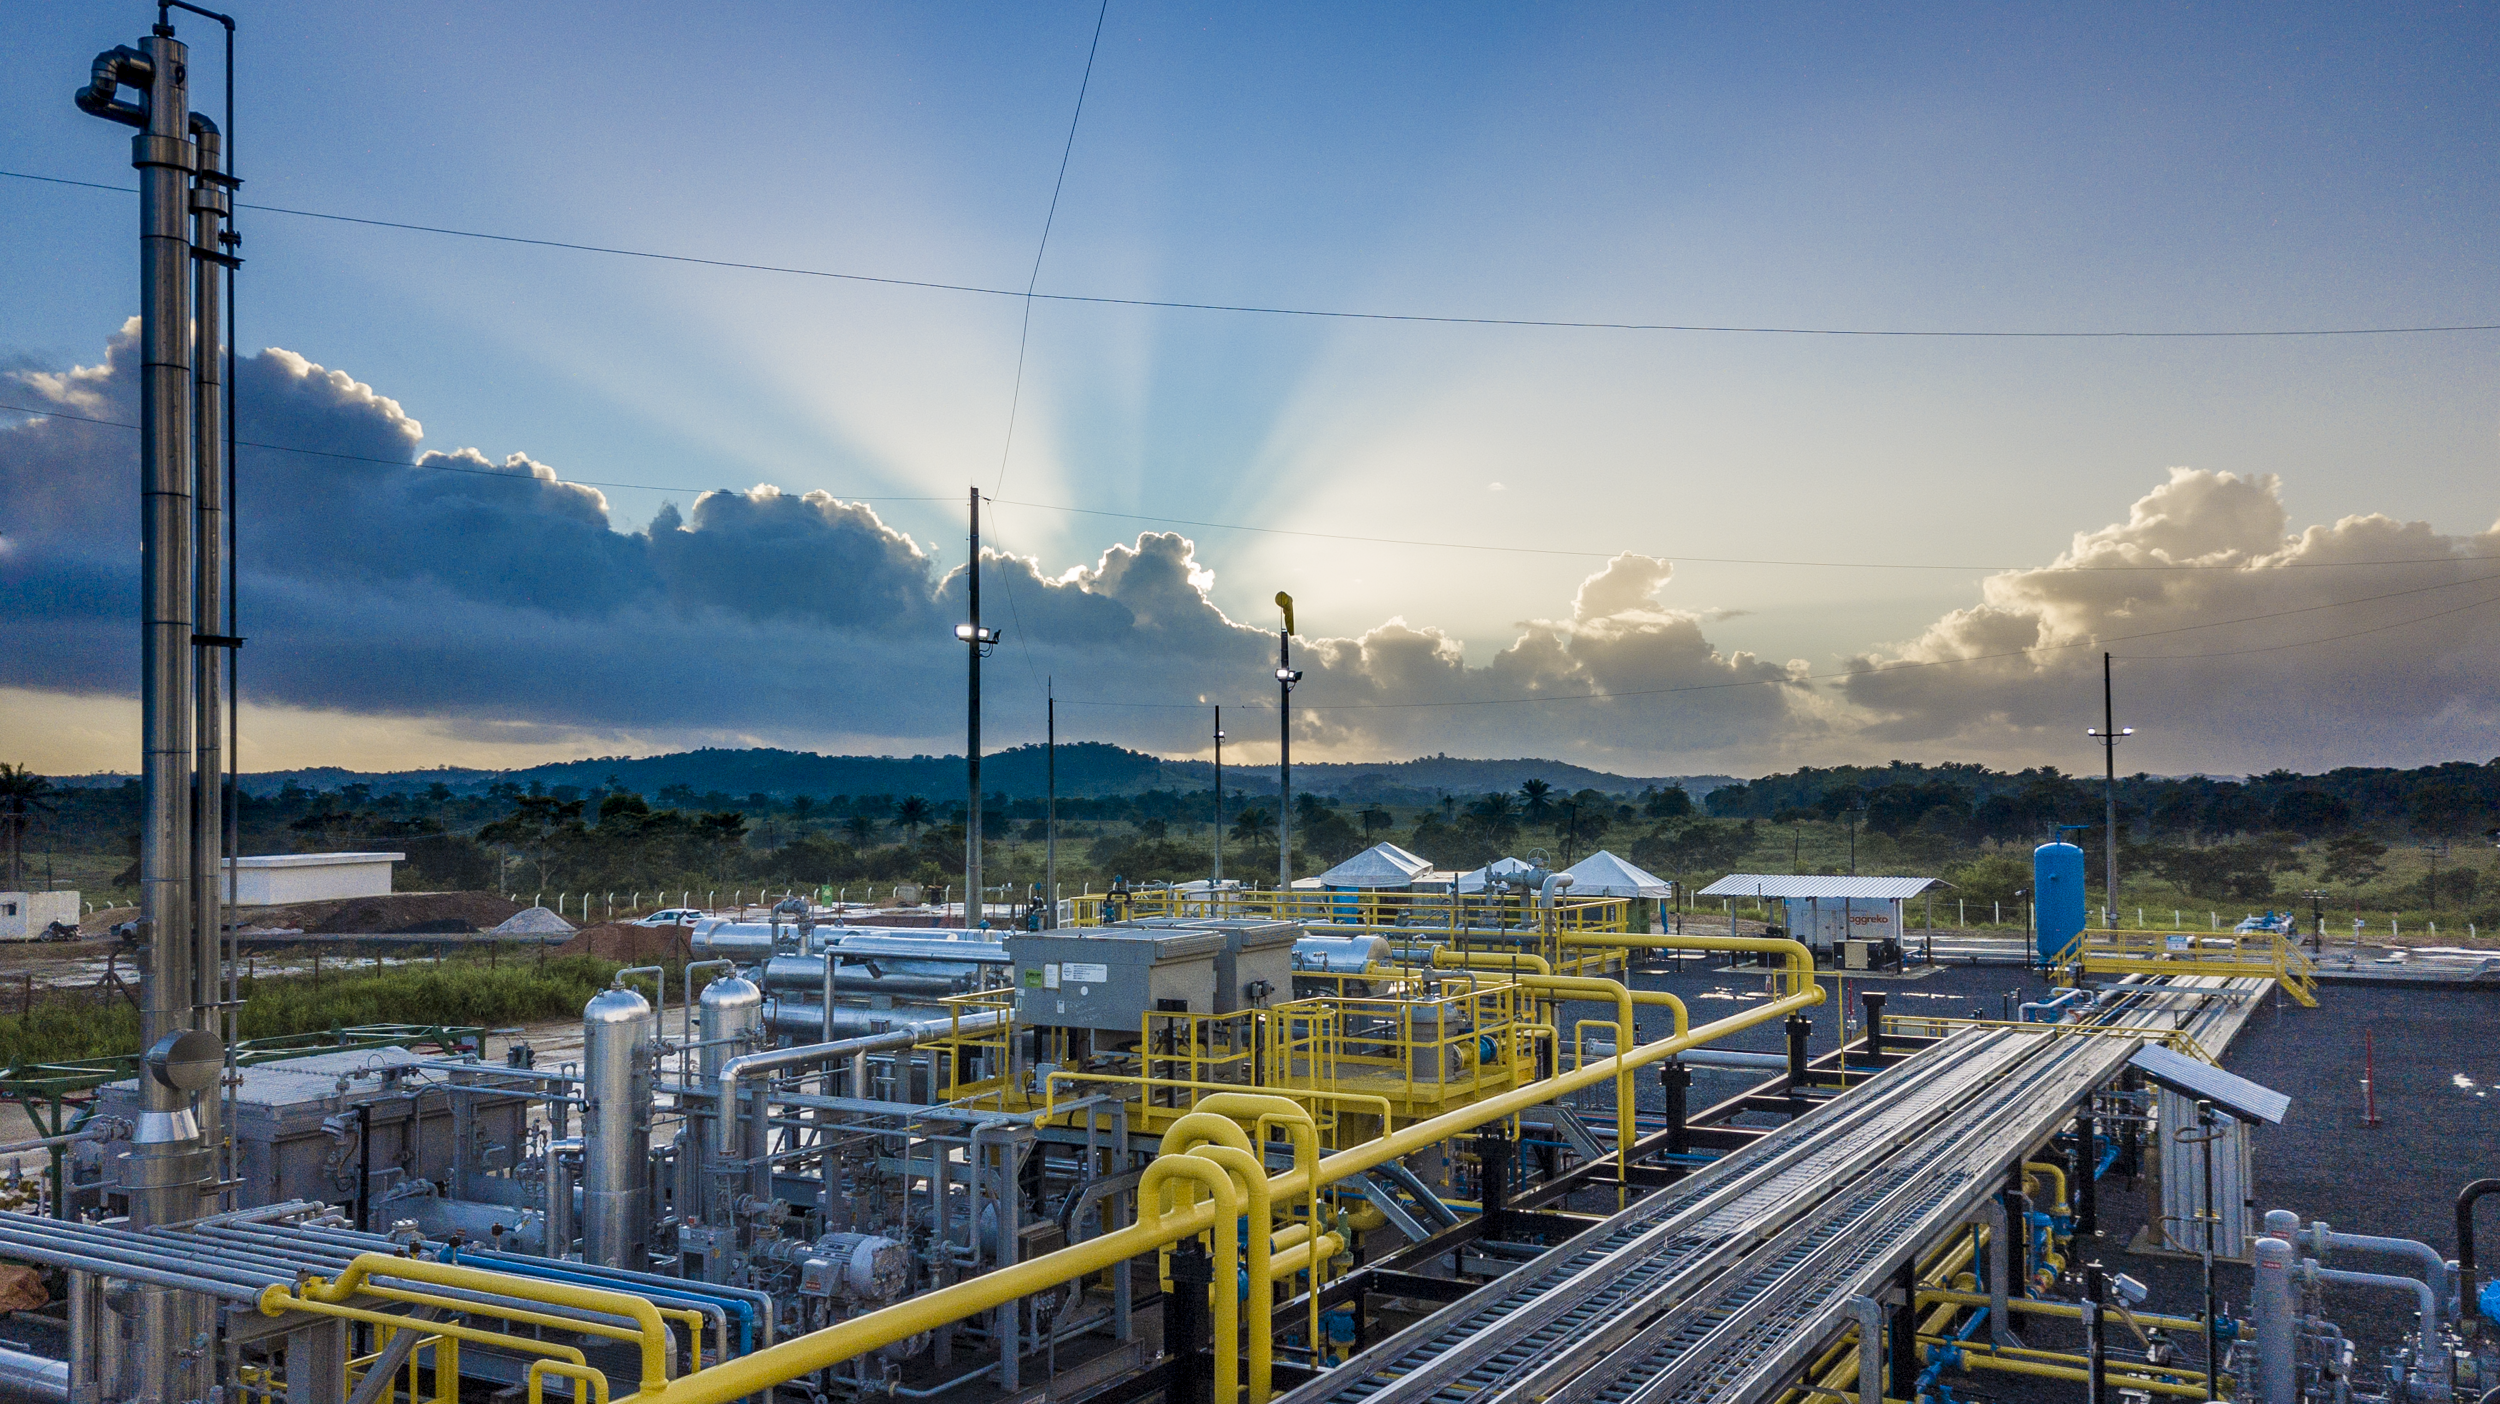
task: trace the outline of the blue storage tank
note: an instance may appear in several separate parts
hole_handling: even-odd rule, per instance
[[[2044,964],[2062,954],[2086,926],[2088,906],[2085,884],[2085,857],[2080,847],[2062,841],[2039,846],[2034,853],[2034,895],[2037,908],[2037,950]]]

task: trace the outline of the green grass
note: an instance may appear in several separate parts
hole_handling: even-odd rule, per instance
[[[386,1023],[491,1027],[575,1016],[592,995],[608,984],[621,964],[584,955],[544,961],[507,957],[495,963],[473,957],[346,972],[333,965],[318,978],[307,974],[244,981],[240,1027],[246,1040],[310,1033],[355,1025]],[[129,1054],[139,1050],[140,1016],[125,1000],[102,1006],[84,998],[43,999],[25,1018],[0,1015],[0,1065],[69,1061]]]

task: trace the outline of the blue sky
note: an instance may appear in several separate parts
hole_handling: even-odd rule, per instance
[[[1258,625],[1275,588],[1296,592],[1306,635],[1352,639],[1400,617],[1488,668],[1617,551],[1676,562],[1652,603],[1693,617],[1711,649],[1828,671],[1853,654],[1912,651],[1950,611],[1980,604],[1986,573],[1714,565],[1695,555],[2036,567],[2114,522],[2179,468],[2273,476],[2289,530],[2375,512],[2466,542],[2500,516],[2494,334],[2269,341],[2033,341],[1743,336],[1356,323],[1042,302],[1034,308],[1013,452],[999,473],[1023,306],[1015,299],[707,269],[248,213],[243,344],[282,347],[396,399],[432,449],[526,454],[566,478],[878,497],[877,514],[955,567],[965,484],[995,487],[994,540],[1055,577],[1150,525],[1024,504],[1332,533],[1566,548],[1585,557],[1432,550],[1189,528],[1213,608]],[[2496,322],[2494,13],[2485,7],[1155,7],[1111,4],[1041,276],[1046,292],[1503,317],[1862,328],[2201,330]],[[238,142],[254,203],[746,261],[1016,289],[1029,276],[1097,10],[1054,7],[341,7],[288,4],[244,11]],[[127,199],[1,178],[0,356],[27,370],[94,364],[136,301]],[[90,56],[145,29],[146,6],[49,6],[15,16],[0,96],[6,169],[125,184],[124,136],[69,107]],[[1640,752],[1744,768],[1860,743],[1856,722],[1816,703],[1757,733]],[[450,721],[420,687],[401,705],[451,757],[495,717]],[[2167,768],[2263,759],[2218,716]],[[608,489],[612,525],[631,531],[694,493]],[[2021,759],[2040,739],[1946,728],[1920,743]],[[691,735],[586,719],[573,744],[668,744]],[[1512,752],[1571,737],[1526,726],[1465,743]],[[1359,732],[1343,745],[1439,749],[1426,738]]]

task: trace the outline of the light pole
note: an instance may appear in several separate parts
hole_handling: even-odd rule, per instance
[[[1293,602],[1289,593],[1279,591],[1274,598],[1282,613],[1279,637],[1279,664],[1274,674],[1280,686],[1280,739],[1278,837],[1279,849],[1278,886],[1280,903],[1292,883],[1290,760],[1290,699],[1293,688],[1304,675],[1290,667],[1289,641],[1294,629]]]
[[[1223,880],[1222,846],[1223,840],[1222,745],[1226,735],[1221,724],[1221,708],[1218,704],[1214,709],[1214,780],[1213,865],[1210,892],[1211,910]]]
[[[999,632],[982,626],[980,611],[980,575],[979,492],[975,486],[969,494],[969,549],[967,573],[969,623],[956,625],[955,637],[968,645],[967,756],[968,807],[966,817],[966,926],[976,928],[982,924],[982,829],[980,664],[1000,638]]]
[[[1044,899],[1046,914],[1041,929],[1056,929],[1056,853],[1055,728],[1055,678],[1046,680],[1046,790]]]
[[[2133,734],[2134,727],[2116,728],[2114,724],[2110,653],[2104,652],[2104,725],[2097,729],[2087,729],[2087,734],[2100,742],[2105,749],[2105,886],[2107,898],[2104,916],[2104,927],[2114,927],[2116,921],[2118,882],[2114,754],[2117,743]]]

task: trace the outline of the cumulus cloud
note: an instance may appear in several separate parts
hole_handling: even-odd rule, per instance
[[[1980,604],[1948,613],[1902,647],[1855,657],[1842,694],[1862,715],[1865,739],[1933,752],[2003,755],[2039,752],[2043,742],[2098,722],[2100,652],[2112,652],[2123,677],[2120,717],[2202,770],[2338,765],[2356,758],[2402,764],[2491,753],[2500,700],[2490,677],[2500,646],[2500,531],[2447,536],[2424,524],[2367,513],[2293,531],[2277,479],[2179,468],[2132,506],[2127,521],[2080,534],[2050,567],[2000,574],[1984,582]]]
[[[479,730],[533,725],[810,744],[942,748],[956,735],[965,578],[863,504],[765,486],[707,492],[632,533],[614,529],[602,494],[523,454],[420,450],[423,428],[399,404],[345,373],[272,348],[238,366],[240,436],[323,453],[242,450],[247,683],[267,705],[464,719]],[[1660,602],[1673,571],[1665,560],[1625,554],[1588,577],[1565,619],[1531,621],[1483,667],[1468,666],[1461,639],[1398,618],[1354,638],[1298,641],[1297,731],[1304,746],[1350,754],[1477,745],[1605,759],[1738,745],[1794,722],[1788,667],[1713,649],[1694,614]],[[1180,534],[1147,532],[1071,569],[1004,554],[985,558],[985,618],[1011,636],[993,663],[991,730],[1011,736],[1045,676],[1071,704],[1105,704],[1096,728],[1137,744],[1194,750],[1205,727],[1182,710],[1202,697],[1253,707],[1272,701],[1273,635],[1228,619],[1210,598],[1215,571]],[[23,524],[0,556],[0,595],[28,645],[0,653],[0,685],[127,695],[136,675],[136,438],[126,429],[49,417],[0,428],[0,520]],[[17,375],[16,393],[90,418],[134,420],[135,323],[96,366]],[[1689,706],[1632,708],[1584,698],[1734,684]]]
[[[2154,768],[2219,770],[2487,755],[2500,708],[2488,676],[2499,640],[2500,528],[2467,537],[2371,515],[2293,531],[2274,479],[2180,470],[2134,505],[2127,521],[2081,533],[2051,567],[2003,574],[1906,643],[1846,660],[1839,683],[1816,682],[1811,666],[1718,647],[1706,627],[1730,612],[1678,606],[1670,561],[1626,552],[1589,574],[1560,618],[1528,618],[1489,656],[1429,621],[1393,618],[1353,636],[1296,641],[1298,753],[1359,759],[1428,753],[1546,755],[1639,774],[1902,757],[2076,762],[2081,726],[2097,720],[2097,653],[2104,645],[2125,659],[2124,717],[2166,747]],[[603,495],[524,453],[422,450],[423,427],[396,402],[349,375],[276,348],[241,361],[237,385],[242,438],[322,452],[243,451],[245,681],[262,707],[419,719],[452,735],[632,735],[650,745],[769,743],[831,749],[950,750],[959,738],[965,577],[863,504],[763,485],[706,492],[633,532],[614,528]],[[1204,703],[1273,708],[1275,635],[1226,617],[1211,599],[1216,571],[1184,536],[1150,531],[1071,568],[999,553],[984,559],[984,620],[1009,634],[988,671],[988,731],[1004,743],[1037,734],[1043,682],[1053,680],[1065,733],[1187,754],[1206,748]],[[1,689],[128,697],[137,685],[137,436],[125,428],[49,416],[0,427]],[[14,373],[11,398],[91,419],[135,421],[135,322],[96,365]],[[1235,741],[1274,734],[1245,716]]]

